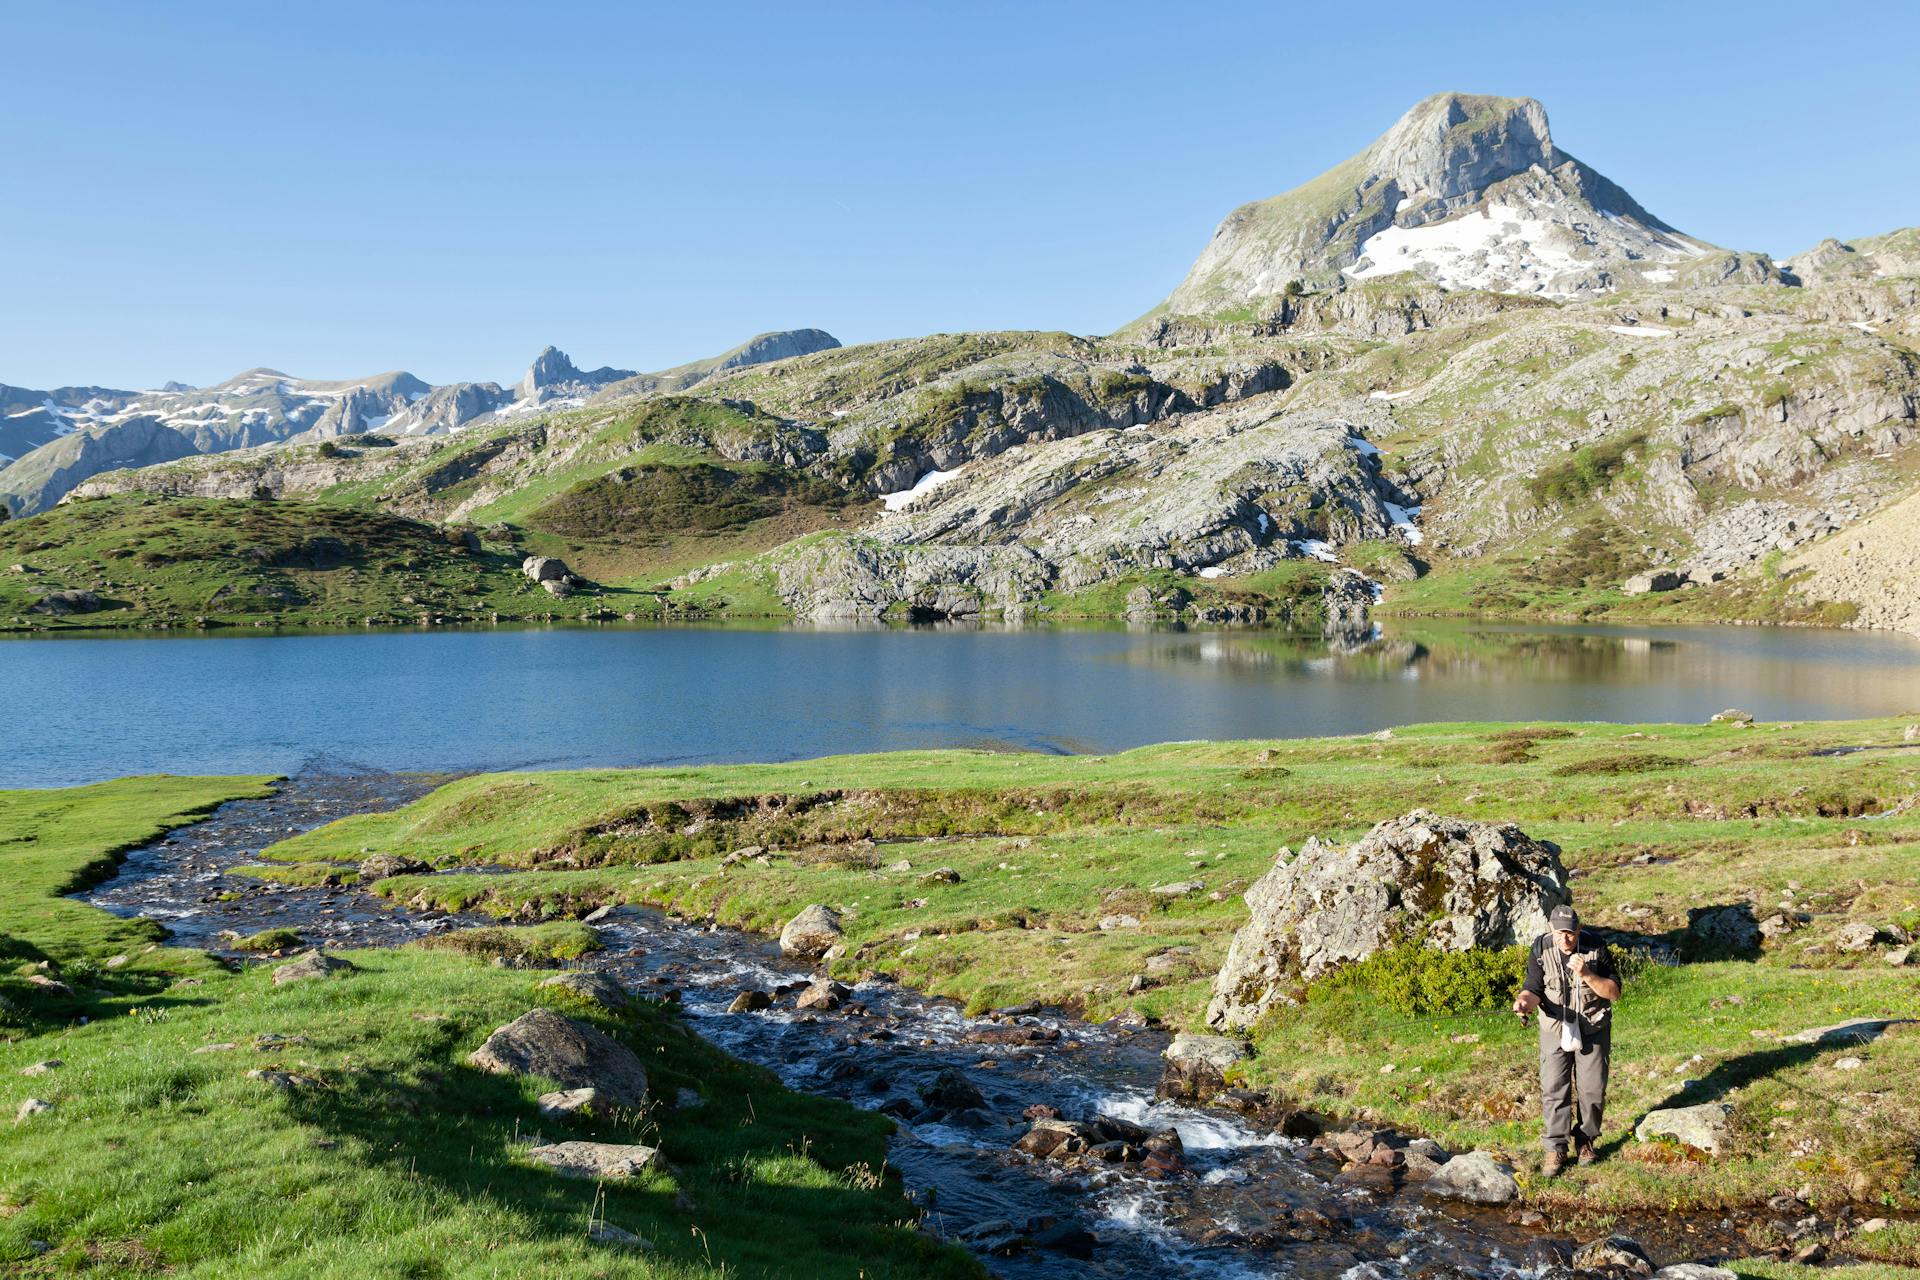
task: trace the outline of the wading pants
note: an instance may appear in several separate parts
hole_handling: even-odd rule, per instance
[[[1610,1017],[1595,1027],[1586,1028],[1579,1051],[1570,1052],[1560,1049],[1560,1023],[1539,1019],[1540,1069],[1545,1148],[1569,1150],[1578,1142],[1597,1142],[1601,1132],[1609,1066],[1611,1021]]]

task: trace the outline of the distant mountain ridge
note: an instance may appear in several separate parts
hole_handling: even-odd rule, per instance
[[[682,389],[719,370],[837,347],[839,341],[821,329],[765,333],[719,356],[649,375],[608,367],[582,372],[555,346],[544,347],[520,381],[509,389],[492,382],[464,382],[433,386],[401,370],[339,381],[300,379],[270,368],[254,368],[216,385],[196,389],[173,381],[155,392],[69,386],[44,392],[0,384],[0,500],[16,517],[45,510],[86,479],[103,471],[155,465],[188,457],[290,441],[310,441],[372,433],[395,436],[434,435],[509,416],[577,406],[617,385],[631,383],[634,391],[650,390],[647,381]]]

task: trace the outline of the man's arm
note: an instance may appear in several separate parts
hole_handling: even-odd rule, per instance
[[[1544,978],[1540,948],[1537,943],[1530,949],[1525,979],[1513,1005],[1513,1011],[1522,1018],[1527,1017],[1541,1005],[1544,992]]]

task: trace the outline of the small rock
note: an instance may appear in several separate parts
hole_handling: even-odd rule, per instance
[[[1101,917],[1098,922],[1098,928],[1104,932],[1109,932],[1119,929],[1131,929],[1141,927],[1141,922],[1137,917],[1126,914],[1114,914]]]
[[[1680,1263],[1661,1268],[1654,1273],[1654,1280],[1739,1280],[1737,1273],[1725,1268],[1696,1263]]]
[[[320,1083],[317,1079],[300,1073],[269,1069],[252,1069],[247,1072],[248,1078],[255,1079],[283,1092],[292,1092],[296,1090],[315,1087]]]
[[[275,987],[292,982],[311,979],[325,979],[335,973],[350,971],[353,967],[347,962],[316,948],[288,963],[275,967],[272,980]]]
[[[956,884],[961,883],[961,877],[955,869],[943,866],[920,876],[919,883],[923,885],[944,884]]]
[[[795,1008],[803,1010],[817,1010],[830,1011],[838,1008],[851,993],[851,989],[830,978],[822,977],[811,984],[797,997]]]
[[[1845,1071],[1852,1071],[1860,1069],[1864,1064],[1861,1058],[1853,1056],[1845,1056],[1835,1060],[1832,1065],[1835,1069]]]
[[[34,973],[27,976],[25,980],[30,984],[51,994],[70,997],[74,995],[73,989],[65,983],[42,974]]]
[[[542,1094],[536,1102],[542,1115],[551,1118],[562,1118],[603,1105],[598,1090],[592,1087],[583,1087]]]
[[[783,955],[811,959],[818,958],[831,947],[844,939],[838,916],[832,909],[820,904],[812,904],[804,908],[783,927],[779,941]]]
[[[63,1060],[57,1059],[48,1059],[30,1065],[21,1069],[19,1074],[23,1076],[43,1076],[65,1065]]]
[[[376,853],[360,861],[358,868],[359,882],[365,884],[396,876],[423,874],[431,871],[430,865],[417,859],[389,853]]]
[[[1427,1194],[1480,1204],[1502,1205],[1512,1202],[1518,1195],[1518,1187],[1511,1168],[1485,1152],[1473,1151],[1452,1158],[1423,1183],[1423,1189]]]
[[[16,1111],[16,1124],[20,1124],[37,1115],[48,1113],[54,1110],[54,1104],[38,1098],[30,1097],[22,1101]]]
[[[655,1247],[652,1243],[628,1231],[596,1218],[589,1226],[588,1237],[591,1242],[644,1251],[652,1251]]]
[[[647,1077],[644,1067],[631,1050],[596,1029],[544,1008],[538,1008],[495,1030],[467,1060],[472,1065],[486,1071],[542,1077],[572,1089],[592,1087],[601,1090],[609,1105],[639,1111],[647,1104]]]
[[[1754,719],[1753,714],[1737,709],[1729,708],[1711,716],[1710,723],[1752,723]]]
[[[1889,951],[1884,957],[1885,962],[1891,966],[1899,967],[1908,965],[1911,961],[1913,952],[1913,947],[1907,946]]]
[[[1651,1276],[1654,1270],[1651,1260],[1638,1242],[1624,1235],[1612,1235],[1581,1245],[1574,1253],[1573,1265],[1576,1269],[1597,1270],[1616,1268],[1628,1274]]]
[[[235,1050],[238,1046],[233,1042],[220,1042],[202,1046],[194,1049],[191,1053],[200,1054]]]
[[[604,904],[581,918],[581,923],[592,925],[597,924],[611,917],[616,912],[616,907],[612,904]]]
[[[1196,880],[1174,882],[1153,887],[1148,891],[1155,896],[1167,898],[1178,898],[1205,891],[1205,883],[1201,880]]]
[[[762,991],[749,989],[739,992],[727,1008],[728,1014],[737,1014],[764,1011],[772,1006],[772,997]]]
[[[632,1003],[629,992],[615,980],[601,973],[582,971],[563,971],[537,983],[537,989],[555,989],[567,992],[581,999],[611,1010],[625,1009]]]
[[[1645,1142],[1661,1137],[1668,1137],[1713,1156],[1721,1155],[1731,1139],[1730,1105],[1723,1103],[1706,1103],[1693,1106],[1651,1111],[1639,1122],[1634,1131],[1636,1139]]]
[[[912,872],[913,866],[910,860],[902,859],[889,864],[885,869],[888,873],[901,874]]]
[[[1835,936],[1834,945],[1839,951],[1852,953],[1868,951],[1882,936],[1882,930],[1871,922],[1863,921],[1854,921],[1843,926]]]
[[[534,1147],[526,1153],[529,1158],[549,1167],[562,1176],[587,1179],[623,1179],[635,1177],[658,1159],[658,1148],[640,1145],[571,1141]]]

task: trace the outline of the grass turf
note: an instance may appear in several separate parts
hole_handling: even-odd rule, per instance
[[[912,1209],[884,1168],[886,1119],[786,1090],[768,1073],[733,1060],[691,1035],[669,1005],[645,1000],[618,1016],[536,987],[539,976],[438,949],[350,952],[347,974],[275,988],[266,964],[230,973],[200,952],[149,947],[154,930],[55,896],[110,865],[113,852],[198,816],[223,799],[260,794],[264,779],[132,779],[65,791],[0,793],[0,939],[27,972],[44,959],[73,994],[49,997],[19,972],[1,977],[0,1073],[9,1110],[31,1095],[55,1108],[0,1131],[0,1271],[21,1276],[68,1274],[262,1277],[979,1275],[973,1260],[916,1232]],[[541,1120],[534,1102],[544,1084],[477,1072],[464,1059],[490,1031],[539,1003],[555,1003],[628,1043],[647,1064],[655,1103],[646,1114],[574,1121]],[[550,1140],[644,1141],[662,1146],[669,1170],[607,1187],[559,1178],[525,1160],[521,1142],[538,1128]],[[569,924],[500,931],[478,953],[577,954],[592,931]],[[589,1242],[590,1216],[635,1233],[653,1246],[644,1252]],[[287,1091],[248,1074],[255,1069],[294,1073],[308,1082]],[[65,1065],[30,1078],[21,1069],[50,1058]],[[134,963],[109,969],[106,959],[132,950]]]

